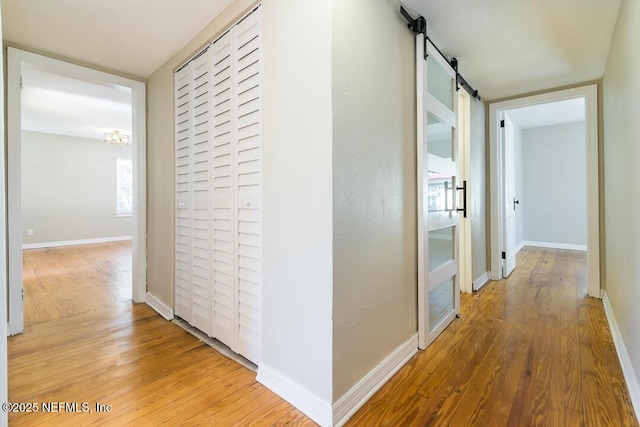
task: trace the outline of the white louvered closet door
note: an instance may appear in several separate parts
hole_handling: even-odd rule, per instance
[[[214,247],[213,276],[213,336],[238,353],[257,363],[260,359],[261,321],[261,114],[260,12],[259,8],[212,45],[214,109],[213,116],[213,164],[214,188],[213,243]]]
[[[210,335],[211,326],[211,213],[212,209],[211,144],[211,70],[210,53],[205,51],[175,74],[176,135],[176,286],[176,315]]]
[[[237,259],[236,272],[237,276],[238,338],[238,353],[255,362],[260,360],[262,287],[261,275],[261,239],[262,233],[261,212],[261,69],[260,10],[257,10],[237,25],[232,33],[234,37],[234,65],[236,72],[234,93],[235,101],[235,161],[236,200],[235,213],[237,224]]]
[[[176,134],[175,138],[176,162],[176,193],[175,266],[175,314],[190,323],[193,321],[192,253],[191,235],[192,223],[192,175],[191,171],[192,131],[191,125],[192,119],[191,101],[192,95],[192,89],[191,66],[185,66],[174,75],[175,95],[175,120]]]
[[[233,125],[233,84],[234,78],[232,64],[232,37],[230,31],[212,45],[213,83],[213,164],[214,193],[213,204],[213,246],[214,250],[213,261],[213,316],[212,335],[237,352],[236,337],[237,313],[235,291],[235,261],[236,257],[235,244],[236,228],[234,218],[234,169],[235,139]]]
[[[192,154],[193,208],[192,223],[193,303],[193,321],[192,325],[211,336],[211,264],[212,260],[211,227],[211,216],[213,208],[212,191],[212,151],[211,128],[212,105],[211,84],[211,52],[207,50],[190,63],[192,69],[193,93],[192,104],[193,116],[192,120],[193,134]]]
[[[176,73],[176,154],[177,158],[176,261],[176,314],[194,326],[227,345],[234,351],[256,363],[260,361],[262,288],[261,279],[261,89],[260,12],[259,8],[210,45],[206,53],[201,54]]]

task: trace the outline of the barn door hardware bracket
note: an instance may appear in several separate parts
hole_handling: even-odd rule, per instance
[[[400,8],[400,12],[405,19],[407,20],[408,24],[408,28],[410,28],[413,32],[417,34],[419,33],[424,34],[426,39],[426,20],[424,17],[420,16],[414,19],[402,5]]]
[[[426,32],[427,34],[427,24],[426,19],[422,16],[418,16],[417,18],[413,18],[405,8],[402,5],[400,8],[400,12],[405,19],[407,20],[408,24],[408,28],[412,30],[416,34],[423,34],[424,36],[423,40],[424,44],[423,48],[424,50],[424,59],[426,60],[428,56],[427,43],[428,38]]]

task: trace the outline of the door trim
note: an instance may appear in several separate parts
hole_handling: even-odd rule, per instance
[[[472,262],[472,245],[471,222],[471,189],[471,116],[471,97],[465,89],[458,92],[458,132],[459,146],[458,159],[460,163],[460,182],[467,181],[468,188],[467,199],[468,213],[466,218],[461,215],[459,225],[459,265],[460,269],[459,274],[460,288],[461,292],[468,293],[473,293]]]
[[[7,51],[7,142],[8,234],[8,335],[14,335],[23,331],[22,271],[21,167],[21,117],[20,107],[21,103],[20,80],[22,64],[28,64],[53,71],[79,80],[94,81],[131,88],[132,102],[132,156],[135,167],[134,172],[132,250],[133,265],[132,278],[132,298],[134,302],[145,302],[147,276],[146,271],[146,85],[141,82],[10,47]]]
[[[592,84],[584,86],[493,103],[489,104],[490,150],[490,165],[496,165],[490,168],[490,224],[491,228],[490,241],[491,279],[496,280],[502,279],[500,254],[503,250],[504,215],[500,206],[500,202],[504,184],[502,180],[503,172],[502,160],[503,152],[498,140],[499,127],[498,118],[502,112],[514,108],[570,99],[577,98],[585,98],[587,193],[587,247],[588,295],[597,298],[601,298],[600,267],[599,172],[598,139],[598,105],[597,84]]]

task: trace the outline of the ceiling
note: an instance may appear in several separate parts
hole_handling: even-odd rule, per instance
[[[128,74],[145,78],[149,76],[184,46],[233,0],[54,0],[1,0],[3,38],[10,42]]]
[[[147,77],[174,55],[233,0],[182,0],[178,1],[140,0],[65,0],[53,1],[31,0],[1,0],[3,38],[7,41],[139,77]],[[131,94],[129,89],[97,84],[73,79],[42,70],[23,68],[22,128],[31,131],[66,135],[101,140],[106,132],[116,129],[131,135]]]
[[[572,99],[529,106],[516,108],[508,110],[508,115],[511,120],[522,129],[526,129],[577,122],[585,120],[585,98]]]
[[[409,10],[422,15],[427,19],[427,34],[447,56],[458,58],[461,73],[485,100],[493,100],[600,79],[603,74],[620,4],[620,0],[429,0],[402,0]]]
[[[22,97],[22,129],[30,131],[73,136],[94,139],[103,139],[105,132],[116,130],[131,136],[132,104],[130,89],[111,85],[103,85],[86,82],[23,66],[22,73],[23,84]]]
[[[431,0],[403,0],[409,11],[427,17],[429,37],[449,56],[458,58],[462,74],[485,100],[494,100],[598,79],[602,77],[619,8],[620,0]],[[140,77],[147,77],[176,53],[233,0],[61,0],[53,1],[31,0],[1,0],[3,37],[10,42]],[[62,77],[36,73],[25,77],[25,126],[42,131],[88,137],[101,137],[101,128],[109,127],[130,130],[130,122],[124,122],[123,92],[81,82],[75,87]],[[56,128],[56,122],[66,120],[70,126],[67,130]]]

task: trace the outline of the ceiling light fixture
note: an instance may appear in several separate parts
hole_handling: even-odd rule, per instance
[[[124,134],[121,134],[120,131],[114,130],[115,131],[111,132],[104,133],[104,141],[107,143],[112,144],[116,144],[125,145],[130,143],[130,139],[128,135]]]

